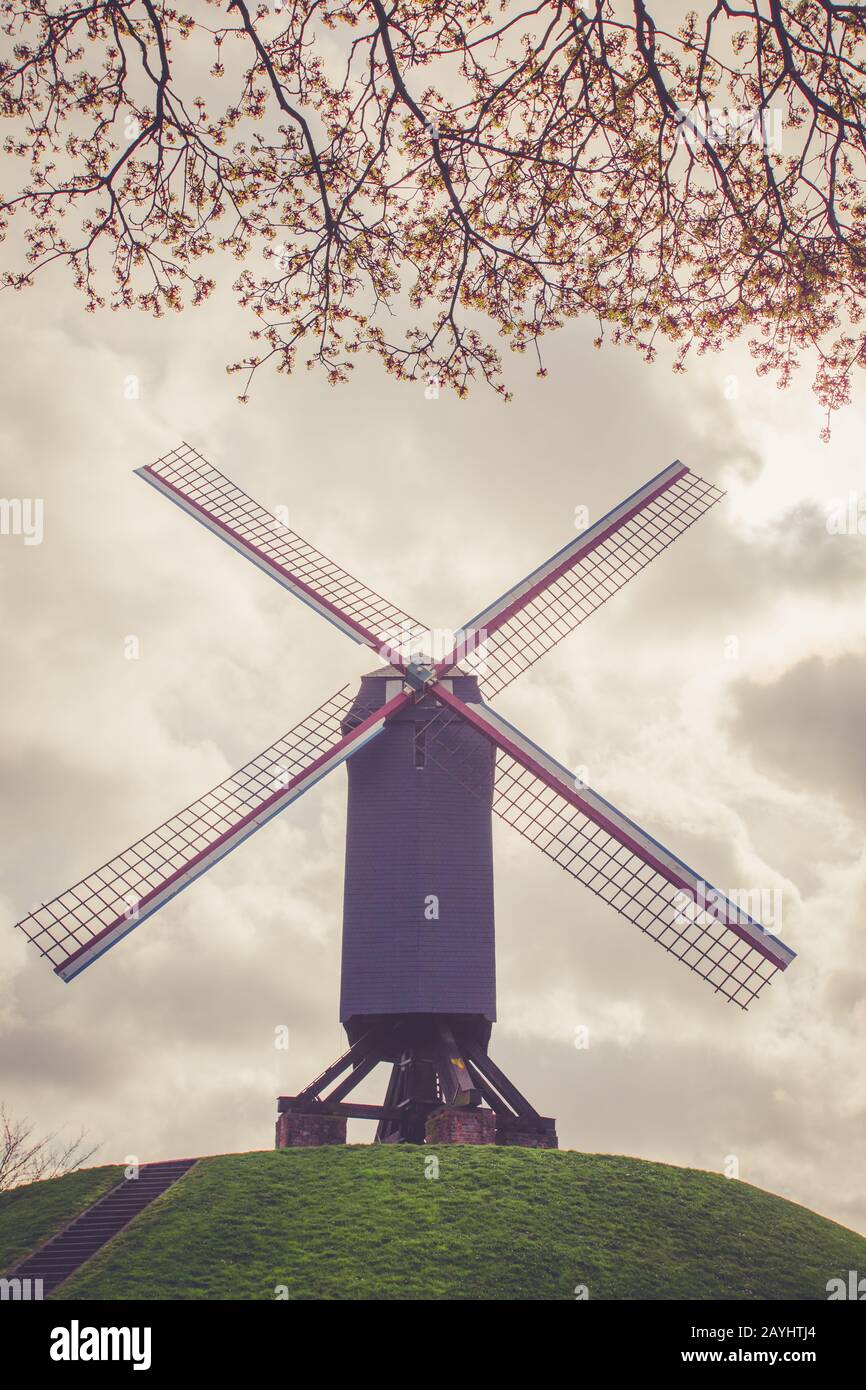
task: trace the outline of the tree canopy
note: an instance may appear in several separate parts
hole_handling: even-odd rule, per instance
[[[67,266],[89,307],[138,307],[157,314],[205,299],[220,274],[220,253],[237,259],[233,288],[252,316],[253,348],[235,363],[245,399],[251,374],[268,361],[289,372],[300,359],[343,381],[358,353],[373,353],[399,378],[432,377],[463,395],[475,379],[508,394],[502,348],[540,355],[543,336],[582,314],[650,359],[660,337],[677,344],[676,362],[746,334],[759,370],[786,383],[804,351],[816,361],[815,391],[828,411],[848,400],[853,365],[866,365],[866,338],[861,328],[866,279],[863,7],[824,0],[719,0],[697,15],[666,0],[653,16],[644,0],[541,0],[534,4],[480,0],[289,0],[266,7],[241,0],[200,0],[194,17],[158,0],[1,0],[5,47],[0,79],[6,133],[1,205],[8,287],[25,288],[57,261]]]

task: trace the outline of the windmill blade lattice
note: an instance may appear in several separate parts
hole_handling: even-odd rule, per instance
[[[340,726],[352,705],[352,690],[345,686],[269,747],[221,783],[62,894],[40,906],[16,924],[53,964],[57,974],[68,981],[335,767],[383,730],[387,710],[377,711],[345,737]],[[388,713],[404,701],[400,696],[389,703]]]
[[[449,658],[477,675],[487,699],[497,694],[574,630],[644,568],[725,495],[722,491],[677,463],[660,474],[462,628],[460,645]]]
[[[794,952],[598,794],[576,784],[573,775],[485,705],[466,706],[446,689],[437,686],[436,697],[452,712],[451,717],[432,716],[425,730],[428,755],[473,791],[485,796],[490,772],[483,753],[467,761],[463,742],[453,736],[455,719],[466,719],[486,735],[497,750],[492,809],[558,865],[733,1002],[746,1009],[779,969],[783,971],[794,957]]]
[[[354,640],[391,659],[391,653],[408,647],[426,632],[426,627],[344,570],[245,493],[186,443],[155,463],[134,471],[141,477],[310,606]]]

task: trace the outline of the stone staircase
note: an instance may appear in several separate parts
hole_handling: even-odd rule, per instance
[[[158,1196],[165,1191],[194,1166],[198,1159],[193,1158],[146,1164],[139,1167],[137,1178],[124,1178],[113,1188],[81,1213],[66,1227],[5,1275],[6,1279],[29,1279],[33,1288],[33,1281],[41,1279],[43,1297],[52,1292],[100,1250]]]

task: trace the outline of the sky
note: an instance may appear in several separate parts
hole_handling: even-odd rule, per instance
[[[288,508],[289,524],[350,571],[434,627],[456,627],[575,535],[575,508],[595,519],[676,458],[727,491],[724,501],[495,702],[500,711],[720,888],[764,891],[775,931],[800,954],[748,1013],[734,1008],[504,825],[495,827],[499,1015],[490,1052],[543,1113],[557,1117],[561,1147],[626,1154],[733,1174],[866,1232],[866,966],[863,945],[866,646],[866,492],[862,456],[866,393],[836,419],[826,445],[806,363],[787,393],[756,377],[745,346],[696,360],[678,377],[663,353],[648,367],[626,348],[592,348],[593,325],[574,324],[547,343],[545,381],[520,360],[508,362],[512,404],[479,386],[465,403],[390,380],[368,363],[337,389],[302,369],[292,378],[260,373],[245,407],[224,364],[242,353],[249,325],[225,288],[203,307],[158,323],[133,314],[86,314],[61,273],[3,302],[0,497],[42,500],[42,543],[2,534],[2,834],[0,838],[0,1098],[41,1130],[87,1131],[102,1163],[271,1147],[276,1095],[295,1093],[344,1049],[337,1016],[346,771],[336,772],[67,986],[11,925],[205,791],[372,664],[364,652],[132,475],[185,439],[265,506]],[[832,520],[863,498],[862,533]],[[357,1096],[373,1100],[385,1084],[381,1072]],[[366,1143],[372,1130],[353,1121],[349,1138]]]

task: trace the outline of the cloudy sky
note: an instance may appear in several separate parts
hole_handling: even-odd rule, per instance
[[[801,954],[748,1014],[729,1005],[503,825],[496,830],[499,1008],[492,1052],[544,1113],[557,1116],[562,1147],[624,1153],[720,1171],[735,1155],[740,1176],[865,1231],[866,967],[863,944],[866,535],[828,533],[827,506],[862,493],[866,395],[835,422],[831,444],[822,444],[807,364],[789,393],[755,377],[745,348],[698,361],[681,377],[617,348],[592,349],[592,326],[576,325],[548,344],[549,379],[510,363],[517,398],[508,407],[482,387],[465,404],[390,381],[368,366],[337,390],[302,370],[294,380],[261,375],[245,408],[223,366],[243,349],[247,325],[228,293],[161,324],[128,315],[86,315],[62,276],[4,302],[0,497],[44,499],[43,544],[2,535],[3,702],[0,970],[1,1097],[43,1129],[85,1127],[105,1162],[264,1148],[273,1142],[274,1097],[301,1087],[343,1047],[337,1016],[346,773],[335,774],[68,986],[11,925],[214,784],[371,664],[360,650],[132,475],[185,438],[265,505],[288,507],[290,524],[347,568],[432,626],[457,626],[573,535],[576,506],[597,517],[675,458],[728,491],[726,501],[497,701],[500,710],[569,766],[586,765],[592,784],[718,885],[779,892],[782,918],[771,925]],[[277,1026],[290,1028],[289,1052],[274,1049]]]

